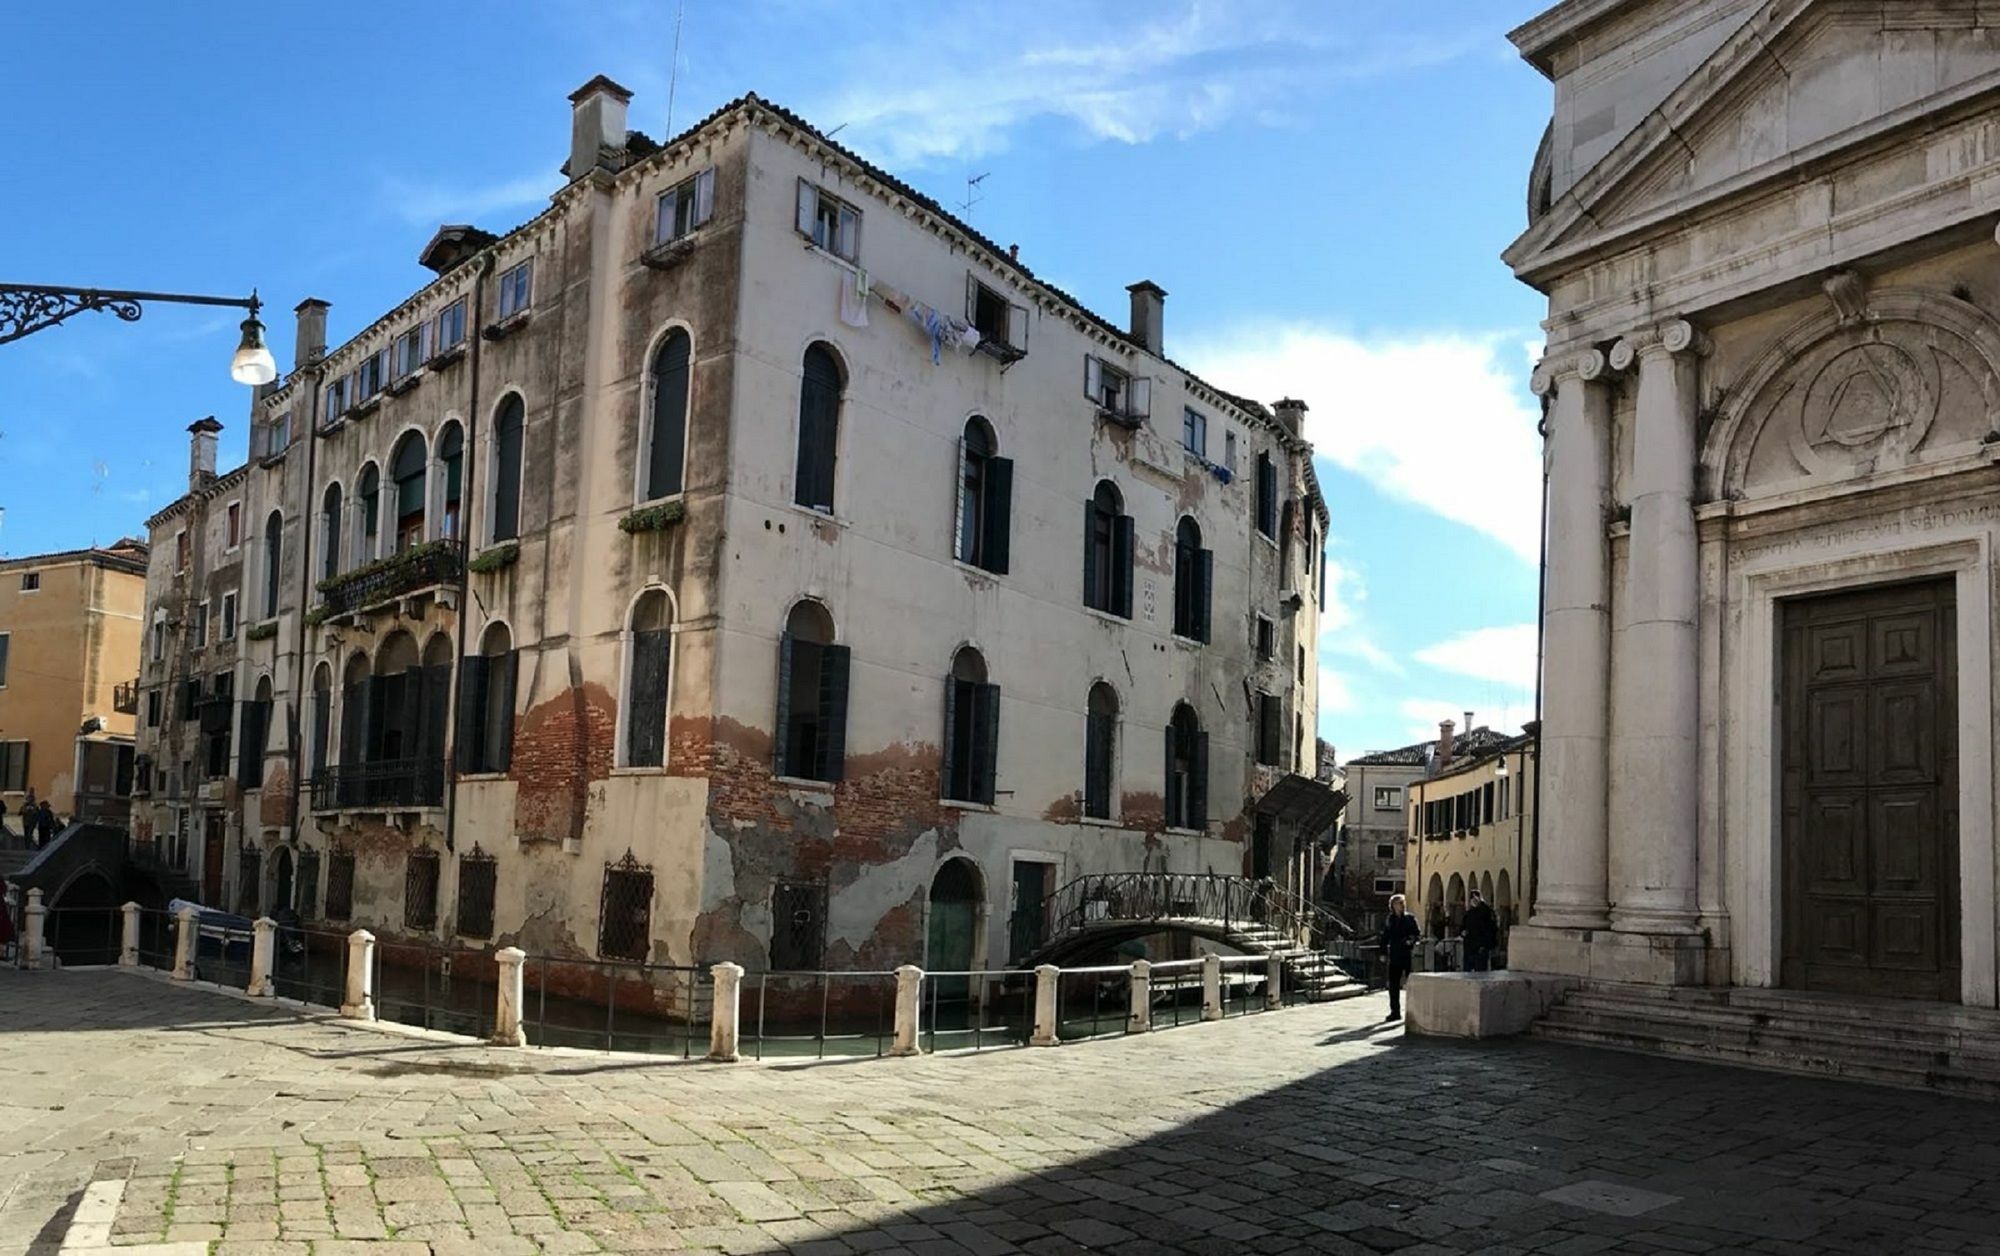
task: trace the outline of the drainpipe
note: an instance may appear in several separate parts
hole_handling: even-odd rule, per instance
[[[1522,888],[1524,908],[1521,919],[1530,922],[1538,895],[1538,884],[1541,867],[1540,854],[1540,819],[1539,798],[1541,783],[1543,706],[1545,654],[1545,627],[1548,539],[1549,465],[1546,453],[1549,401],[1544,397],[1538,431],[1545,443],[1544,470],[1541,478],[1540,541],[1540,559],[1538,567],[1537,662],[1534,702],[1535,722],[1534,745],[1537,761],[1530,843],[1533,854],[1533,876]]]
[[[315,473],[322,391],[321,384],[327,354],[323,351],[308,368],[310,398],[307,406],[305,487],[300,519],[301,598],[296,610],[297,626],[293,696],[293,728],[299,730],[291,739],[290,760],[293,786],[292,831],[294,842],[301,841],[306,814],[306,782],[303,774],[304,750],[303,706],[310,692],[310,663],[305,646],[309,629],[305,619],[311,605],[314,525],[311,521],[319,503]]]
[[[475,331],[469,338],[467,365],[469,380],[461,472],[459,528],[462,551],[457,593],[456,658],[455,678],[466,654],[467,621],[469,617],[470,504],[474,501],[475,471],[478,459],[480,357],[484,337]],[[458,722],[457,702],[462,695],[462,685],[453,683],[449,707],[452,750],[446,761],[445,822],[444,842],[447,853],[455,851],[457,760],[455,733]],[[481,253],[473,262],[475,270],[468,325],[476,329],[483,306],[484,284],[495,263],[491,250]]]

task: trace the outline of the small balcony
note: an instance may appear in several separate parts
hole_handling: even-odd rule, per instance
[[[347,810],[405,810],[443,805],[445,773],[443,760],[398,759],[349,765],[332,765],[321,770],[311,781],[311,808],[316,812]]]
[[[131,681],[118,683],[114,687],[114,696],[113,705],[115,713],[137,715],[139,708],[140,682],[136,678]]]
[[[330,617],[367,611],[415,594],[459,584],[464,566],[464,549],[462,541],[447,538],[417,544],[390,556],[320,581],[324,616]]]

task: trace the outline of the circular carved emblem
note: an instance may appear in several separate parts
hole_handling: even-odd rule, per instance
[[[1935,412],[1936,397],[1924,370],[1907,351],[1891,343],[1872,341],[1849,346],[1834,354],[1818,371],[1806,393],[1802,417],[1808,444],[1817,448],[1830,443],[1852,449],[1870,445],[1899,429],[1914,428],[1917,436],[1927,427]]]

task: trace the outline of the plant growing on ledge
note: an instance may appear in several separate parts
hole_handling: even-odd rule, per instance
[[[663,530],[681,521],[685,514],[685,503],[677,499],[633,510],[620,519],[619,528],[629,534]]]
[[[317,587],[325,595],[327,613],[336,614],[373,605],[431,585],[455,582],[462,559],[462,544],[455,539],[445,538],[417,544],[349,571],[319,581]]]
[[[482,551],[467,562],[467,570],[477,574],[491,573],[513,565],[518,561],[520,549],[518,542],[510,540]]]
[[[304,616],[304,623],[310,627],[317,627],[324,623],[328,616],[328,609],[323,605],[319,605],[308,610]]]
[[[248,626],[244,631],[244,638],[248,641],[261,641],[275,637],[278,625],[275,618]]]

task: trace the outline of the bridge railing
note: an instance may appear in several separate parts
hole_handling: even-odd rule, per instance
[[[1057,889],[1045,902],[1040,942],[1044,944],[1104,922],[1213,922],[1228,930],[1259,928],[1272,930],[1300,946],[1319,948],[1339,937],[1354,937],[1354,929],[1337,914],[1268,880],[1204,873],[1127,872],[1083,875]]]

